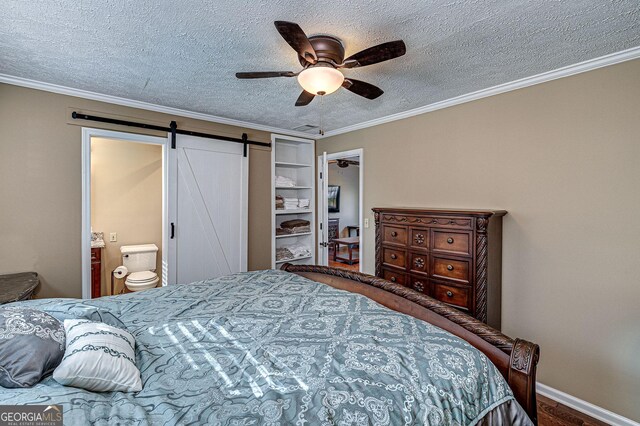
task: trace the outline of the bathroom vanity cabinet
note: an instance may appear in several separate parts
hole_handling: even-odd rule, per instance
[[[91,298],[101,297],[101,287],[102,269],[101,260],[102,248],[92,248],[91,251]]]

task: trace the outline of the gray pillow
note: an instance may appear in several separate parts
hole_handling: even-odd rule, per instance
[[[65,334],[63,324],[52,316],[44,312],[34,309],[8,306],[0,309],[0,386],[7,388],[18,388],[31,387],[37,383],[45,376],[54,370],[61,361],[64,354],[65,344]]]

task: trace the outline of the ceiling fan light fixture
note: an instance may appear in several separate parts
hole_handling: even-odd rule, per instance
[[[341,87],[344,81],[344,75],[338,70],[327,64],[327,65],[320,64],[315,66],[304,69],[298,76],[298,81],[302,88],[309,93],[316,95],[323,95],[332,93]]]

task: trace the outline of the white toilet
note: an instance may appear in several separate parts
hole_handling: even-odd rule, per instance
[[[129,272],[124,283],[128,289],[135,292],[144,290],[156,287],[160,277],[155,273],[156,267],[156,262],[158,247],[154,244],[145,244],[141,245],[137,245],[121,246],[122,262]]]

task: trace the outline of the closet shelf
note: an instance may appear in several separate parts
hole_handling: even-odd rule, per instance
[[[271,162],[271,248],[271,267],[275,269],[280,268],[286,261],[298,264],[315,264],[316,258],[315,254],[316,246],[315,199],[316,181],[315,170],[316,156],[314,140],[272,134]],[[309,256],[298,257],[287,260],[276,260],[278,249],[290,244],[293,247],[299,245],[294,251],[299,254],[309,253]],[[277,230],[282,224],[289,225],[296,223],[291,220],[297,220],[301,223],[308,223],[308,228],[290,229],[296,234],[287,234],[277,235]],[[289,203],[283,203],[293,208],[280,210],[276,209],[276,205],[284,207],[281,202],[289,198]],[[299,200],[305,200],[302,204]]]
[[[298,168],[312,167],[312,165],[310,164],[297,163],[281,162],[275,162],[275,166],[278,167]]]
[[[305,233],[290,234],[276,235],[276,239],[286,238],[297,237],[302,236],[311,235],[311,232],[303,232]]]
[[[275,214],[277,215],[298,214],[302,214],[313,213],[313,210],[309,209],[286,209],[284,210],[276,210]]]

